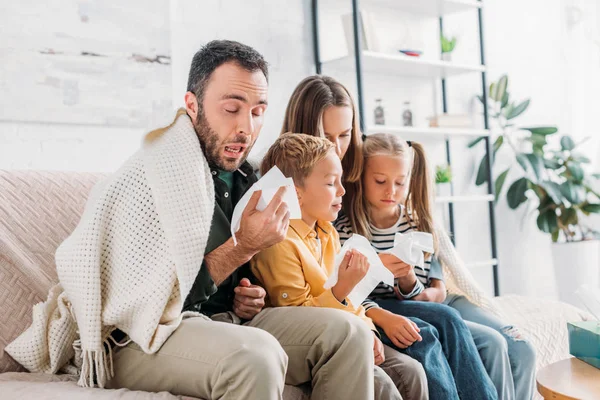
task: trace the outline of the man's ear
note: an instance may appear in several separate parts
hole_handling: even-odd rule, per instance
[[[194,123],[197,119],[199,107],[198,100],[196,96],[196,95],[191,92],[187,91],[184,97],[186,111]]]

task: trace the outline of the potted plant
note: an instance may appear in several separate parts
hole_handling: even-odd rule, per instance
[[[589,174],[586,167],[591,161],[577,150],[586,139],[577,143],[568,135],[561,135],[559,143],[551,146],[547,140],[556,136],[559,129],[551,126],[533,127],[517,127],[513,120],[525,112],[530,104],[530,99],[518,102],[510,102],[507,75],[490,85],[488,103],[491,118],[496,121],[500,131],[493,144],[492,165],[496,154],[501,149],[508,150],[512,155],[510,164],[496,174],[495,183],[496,201],[501,195],[509,173],[515,178],[506,191],[507,204],[513,210],[525,204],[537,215],[537,227],[552,238],[552,252],[560,299],[577,304],[573,293],[583,282],[598,286],[599,273],[600,233],[586,223],[585,216],[600,214],[600,192],[597,185],[600,174]],[[487,182],[488,161],[485,155],[480,163],[476,181],[477,186]],[[484,138],[478,138],[468,145],[472,147]]]
[[[451,196],[451,187],[452,176],[451,169],[449,165],[437,165],[435,169],[435,174],[436,192],[437,196]]]
[[[455,48],[457,42],[457,38],[455,37],[449,38],[445,36],[442,34],[440,39],[441,41],[442,56],[442,60],[447,61],[451,61],[451,54]]]

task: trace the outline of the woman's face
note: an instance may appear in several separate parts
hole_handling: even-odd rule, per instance
[[[325,109],[322,116],[323,130],[326,138],[335,144],[336,153],[342,160],[349,147],[351,140],[353,121],[353,110],[347,106],[330,106]]]

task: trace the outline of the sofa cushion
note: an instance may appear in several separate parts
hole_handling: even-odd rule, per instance
[[[4,347],[26,329],[31,323],[31,310],[33,305],[46,299],[49,288],[57,282],[54,255],[57,247],[72,231],[78,222],[90,190],[102,175],[96,174],[25,171],[0,171],[0,305],[0,372],[23,370],[22,368],[4,352]]]

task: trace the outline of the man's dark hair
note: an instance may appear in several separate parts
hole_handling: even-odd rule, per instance
[[[225,40],[213,40],[205,45],[194,55],[190,69],[187,87],[187,91],[194,93],[200,101],[203,96],[204,90],[209,79],[214,70],[223,64],[232,61],[236,63],[243,68],[250,72],[261,70],[268,82],[268,64],[260,53],[251,47],[235,41]]]

